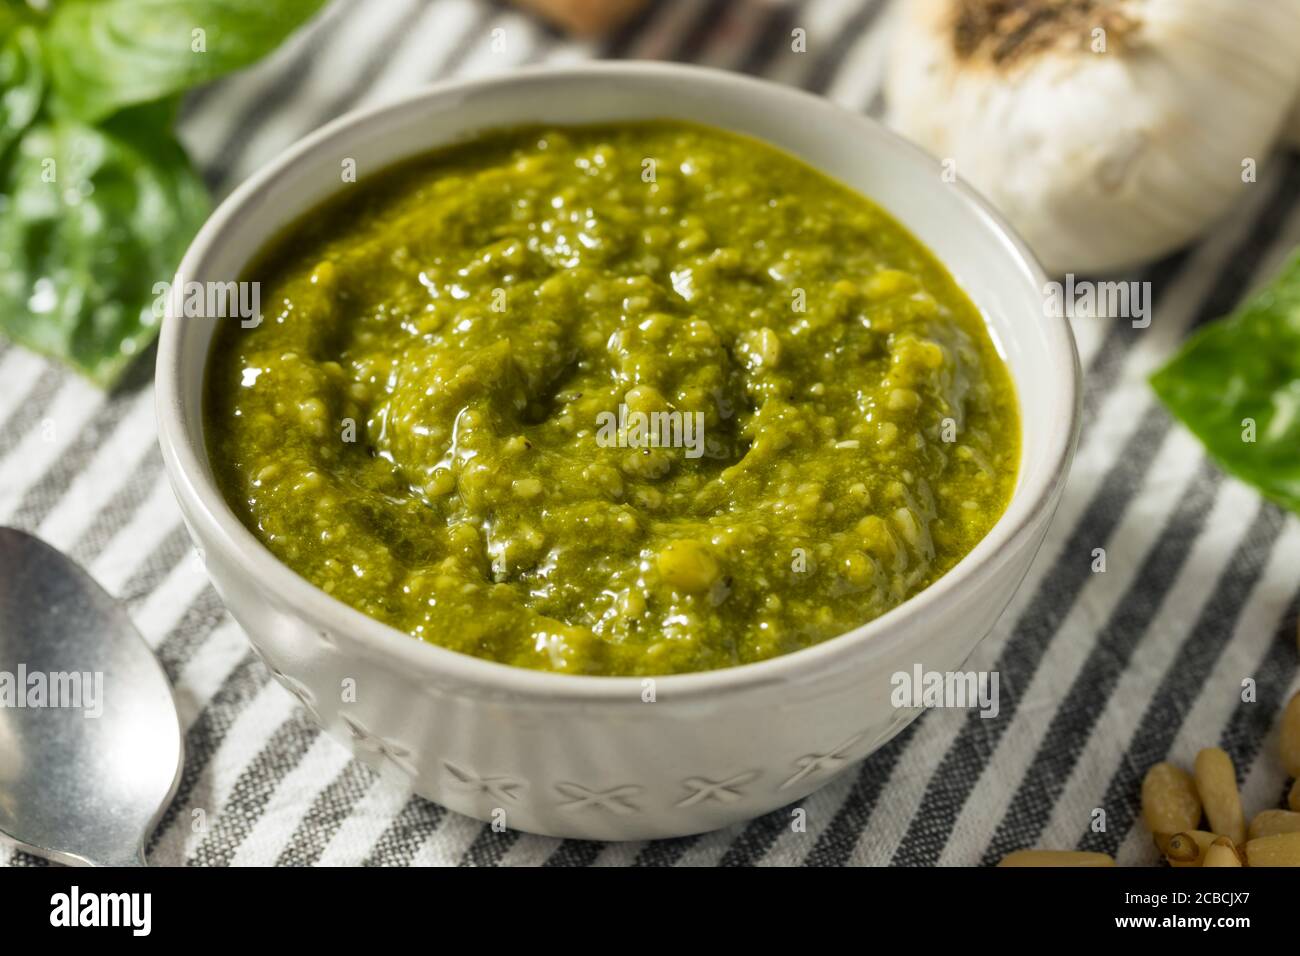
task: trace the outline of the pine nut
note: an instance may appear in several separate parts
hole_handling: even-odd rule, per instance
[[[1300,691],[1292,697],[1285,710],[1281,721],[1280,744],[1282,762],[1288,776],[1300,778]]]
[[[1246,844],[1246,853],[1248,864],[1252,867],[1300,867],[1300,832],[1278,834],[1253,840]]]
[[[1251,821],[1248,836],[1251,840],[1281,833],[1300,832],[1300,813],[1275,809],[1270,809],[1259,812]]]
[[[1163,761],[1152,766],[1144,777],[1141,793],[1143,818],[1149,830],[1154,834],[1173,834],[1193,830],[1199,826],[1202,814],[1201,802],[1192,776],[1176,765]]]
[[[1022,850],[1006,855],[998,865],[1000,867],[1112,867],[1116,865],[1112,857],[1106,854],[1092,852],[1044,850]]]
[[[1236,781],[1235,769],[1228,754],[1220,748],[1205,748],[1198,753],[1195,764],[1195,778],[1197,789],[1212,831],[1229,838],[1238,846],[1246,841],[1246,825]]]
[[[1219,838],[1216,834],[1206,831],[1194,830],[1171,835],[1157,834],[1155,838],[1157,846],[1165,856],[1171,866],[1176,868],[1201,866],[1208,849]]]
[[[1211,845],[1206,853],[1202,863],[1202,867],[1241,867],[1242,863],[1231,841],[1225,837],[1220,837]]]

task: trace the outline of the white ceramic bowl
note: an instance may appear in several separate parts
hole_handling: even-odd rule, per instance
[[[740,131],[786,150],[883,205],[935,252],[985,315],[1018,388],[1023,422],[1023,459],[1018,485],[1005,515],[965,559],[932,587],[885,615],[843,636],[781,658],[720,671],[657,678],[651,703],[641,679],[563,676],[512,668],[419,642],[331,598],[281,564],[237,519],[214,484],[203,440],[201,395],[213,321],[165,317],[156,372],[163,456],[185,519],[218,592],[275,674],[329,730],[372,766],[408,779],[417,792],[459,812],[538,834],[596,839],[663,838],[718,828],[798,800],[890,739],[918,713],[890,705],[891,675],[902,670],[958,670],[1009,602],[1039,545],[1057,503],[1077,437],[1080,368],[1066,320],[1044,317],[1041,269],[999,218],[967,187],[942,182],[938,162],[869,120],[803,92],[717,71],[660,64],[608,63],[518,72],[479,81],[438,85],[381,108],[340,118],[299,143],[229,196],[201,230],[178,270],[189,281],[230,281],[280,229],[340,189],[340,163],[350,157],[363,174],[494,127],[540,122],[566,123],[673,117]],[[341,686],[355,680],[356,702],[343,703]]]

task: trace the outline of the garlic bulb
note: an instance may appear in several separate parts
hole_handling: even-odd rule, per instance
[[[1203,232],[1245,189],[1251,160],[1262,162],[1278,137],[1300,86],[1300,0],[900,0],[886,87],[890,124],[940,157],[954,161],[956,173],[980,189],[1020,231],[1050,272],[1104,272],[1131,266],[1173,250]]]

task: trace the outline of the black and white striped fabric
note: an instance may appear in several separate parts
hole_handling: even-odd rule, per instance
[[[1029,845],[1106,850],[1127,864],[1155,862],[1137,817],[1139,783],[1146,766],[1169,755],[1187,765],[1201,746],[1221,744],[1237,762],[1247,807],[1275,806],[1284,783],[1273,734],[1280,705],[1297,686],[1296,620],[1300,562],[1300,524],[1211,466],[1199,446],[1154,400],[1145,379],[1193,328],[1227,312],[1300,244],[1300,155],[1280,153],[1262,162],[1259,181],[1233,215],[1200,244],[1149,268],[1155,319],[1147,330],[1091,319],[1075,324],[1086,375],[1084,432],[1073,473],[1052,531],[1015,602],[969,666],[1001,672],[1002,714],[991,721],[963,711],[930,711],[879,752],[803,801],[808,831],[792,833],[786,810],[715,834],[662,842],[607,845],[496,832],[380,780],[320,731],[261,665],[211,589],[181,525],[157,452],[149,368],[137,369],[138,385],[110,398],[21,348],[0,343],[0,523],[27,528],[73,555],[127,605],[173,681],[186,733],[187,762],[178,794],[152,841],[154,864],[538,865],[981,864]],[[660,0],[614,37],[595,43],[571,42],[505,5],[484,0],[339,0],[266,62],[191,97],[180,131],[219,195],[289,144],[332,117],[438,79],[480,75],[522,64],[604,57],[676,59],[749,72],[816,91],[856,111],[880,112],[879,84],[887,45],[887,0]],[[0,865],[32,865],[32,857],[0,849]],[[1258,703],[1242,703],[1241,680],[1257,681]],[[1106,574],[1090,570],[1095,547],[1107,550]],[[807,52],[790,50],[794,28],[806,30]],[[1092,831],[1094,808],[1106,810],[1105,832]]]

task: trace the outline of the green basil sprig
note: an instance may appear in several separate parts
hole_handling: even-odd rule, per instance
[[[1211,324],[1192,336],[1175,357],[1152,377],[1153,388],[1164,403],[1202,442],[1211,456],[1228,472],[1259,489],[1265,496],[1300,514],[1300,259],[1298,255],[1271,283],[1229,317]]]
[[[211,80],[251,63],[268,53],[321,6],[320,0],[63,0],[55,3],[44,30],[52,83],[80,119],[97,121],[124,107],[165,97]]]
[[[0,155],[4,154],[36,117],[43,99],[45,87],[44,65],[37,31],[28,24],[19,24],[11,12],[6,23],[6,11],[0,7]]]
[[[64,361],[100,385],[111,386],[156,334],[154,284],[169,280],[186,246],[208,212],[208,197],[199,175],[171,130],[181,92],[248,64],[270,51],[322,6],[324,0],[52,0],[42,3],[0,0],[0,334]]]

